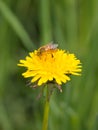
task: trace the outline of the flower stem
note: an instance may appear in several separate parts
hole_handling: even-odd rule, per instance
[[[48,130],[48,122],[49,108],[49,93],[48,86],[46,86],[46,98],[44,112],[43,123],[42,130]]]

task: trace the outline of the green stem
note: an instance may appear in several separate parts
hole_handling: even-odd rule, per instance
[[[48,85],[47,87],[46,90],[47,88],[46,97],[45,106],[44,110],[44,114],[43,123],[42,130],[47,130],[48,128],[48,121],[49,109],[49,94]]]

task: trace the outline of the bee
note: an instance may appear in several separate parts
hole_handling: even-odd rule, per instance
[[[53,44],[52,42],[48,44],[39,48],[38,51],[38,55],[43,54],[41,53],[45,52],[49,50],[56,50],[58,46],[58,44]]]

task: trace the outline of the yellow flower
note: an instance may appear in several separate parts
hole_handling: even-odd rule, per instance
[[[38,87],[39,86],[45,83],[52,82],[57,84],[60,85],[63,83],[65,83],[70,80],[70,74],[75,75],[80,75],[79,72],[81,72],[81,65],[80,60],[77,59],[74,54],[71,54],[67,52],[64,50],[55,49],[51,49],[44,51],[40,52],[39,49],[33,52],[29,53],[29,57],[28,55],[25,60],[20,60],[20,64],[19,62],[18,66],[22,66],[27,68],[27,71],[22,74],[25,78],[27,78],[31,77],[31,82],[37,82]]]

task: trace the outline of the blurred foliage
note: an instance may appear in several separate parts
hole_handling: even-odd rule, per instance
[[[29,51],[32,51],[37,48],[43,44],[46,44],[51,41],[58,43],[60,48],[68,50],[76,55],[81,61],[83,65],[83,71],[81,77],[76,77],[72,76],[72,80],[66,84],[62,86],[63,92],[64,93],[60,93],[57,89],[54,93],[51,100],[50,112],[49,123],[49,129],[52,130],[98,130],[98,72],[98,14],[98,0],[38,0],[0,0],[0,130],[40,130],[42,125],[43,111],[44,99],[36,100],[36,98],[40,90],[36,89],[32,89],[26,86],[27,84],[27,80],[22,78],[21,74],[24,70],[18,67],[17,66],[18,61],[23,58],[27,55]]]

